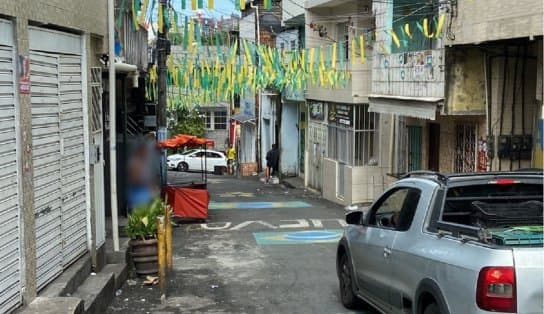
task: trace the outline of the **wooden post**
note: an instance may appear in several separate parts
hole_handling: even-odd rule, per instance
[[[165,217],[160,215],[157,219],[157,229],[158,251],[158,263],[159,283],[162,296],[166,295],[166,258],[165,223]]]

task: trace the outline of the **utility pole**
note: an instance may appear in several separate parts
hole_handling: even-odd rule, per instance
[[[168,29],[168,25],[163,22],[163,27],[160,31],[159,29],[156,46],[157,44],[158,88],[157,119],[158,132],[157,133],[157,139],[159,142],[165,140],[167,136],[167,117],[166,119],[167,112],[166,108],[167,102],[167,83],[166,78],[167,74],[166,61],[167,57],[170,53],[170,44],[167,37]],[[160,183],[163,187],[167,182],[166,151],[162,150],[160,159],[161,165],[160,169],[161,173],[160,178]],[[167,0],[160,0],[160,4],[159,9],[164,11],[167,5]]]
[[[115,7],[114,0],[108,0],[108,46],[109,54],[108,58],[109,78],[109,87],[108,91],[109,97],[109,151],[110,183],[110,192],[111,196],[110,200],[110,204],[112,223],[112,235],[114,251],[119,251],[120,247],[119,241],[118,220],[117,175],[116,129],[116,84],[115,61],[115,30],[114,26],[115,20]]]
[[[256,126],[257,130],[256,145],[256,154],[257,170],[259,173],[262,169],[261,154],[261,125],[260,121],[261,117],[261,89],[259,88],[257,92],[256,99],[256,105],[258,109],[256,113]],[[250,8],[255,9],[255,31],[256,35],[255,35],[257,47],[260,46],[260,27],[259,10],[259,6],[254,4],[253,0],[252,0],[250,4]],[[256,67],[258,70],[259,64],[259,57],[256,53]]]

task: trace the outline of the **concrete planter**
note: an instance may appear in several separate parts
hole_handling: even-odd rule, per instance
[[[143,276],[150,275],[158,273],[158,252],[157,239],[137,240],[133,239],[129,241],[130,247],[130,251],[136,274],[139,276]]]

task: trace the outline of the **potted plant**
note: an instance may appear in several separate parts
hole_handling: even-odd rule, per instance
[[[135,208],[129,215],[127,225],[125,229],[126,234],[131,240],[129,241],[130,249],[130,253],[135,269],[136,274],[140,276],[144,276],[158,273],[157,224],[157,217],[164,214],[164,209],[166,205],[159,197],[148,205]]]

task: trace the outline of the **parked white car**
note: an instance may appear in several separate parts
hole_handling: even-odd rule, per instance
[[[227,168],[227,159],[223,152],[211,150],[197,149],[193,149],[179,154],[171,155],[167,157],[167,164],[169,169],[175,169],[179,171],[202,171],[204,167],[206,171],[214,171],[216,166]]]

